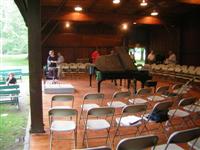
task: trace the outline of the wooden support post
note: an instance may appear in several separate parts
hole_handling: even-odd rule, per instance
[[[44,131],[43,117],[42,96],[41,82],[42,74],[42,67],[41,62],[42,58],[41,49],[41,20],[40,15],[41,17],[40,6],[40,0],[28,0],[28,18],[27,16],[28,22],[28,36],[29,56],[29,63],[30,91],[30,105],[31,125],[30,132],[33,133],[43,133]]]

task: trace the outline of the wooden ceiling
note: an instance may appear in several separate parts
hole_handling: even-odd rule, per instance
[[[121,0],[121,4],[113,4],[111,0],[41,0],[42,20],[43,24],[51,20],[66,21],[81,22],[95,22],[112,23],[133,22],[137,22],[138,18],[142,23],[144,23],[140,20],[144,19],[145,20],[144,24],[157,24],[163,23],[155,20],[151,23],[152,20],[146,21],[144,18],[150,15],[151,11],[155,9],[159,12],[159,16],[157,18],[165,20],[176,20],[176,17],[181,17],[188,13],[195,11],[200,8],[200,0],[147,0],[148,4],[146,7],[141,7],[139,3],[143,0]],[[74,7],[77,5],[83,7],[83,11],[79,13],[74,11]]]

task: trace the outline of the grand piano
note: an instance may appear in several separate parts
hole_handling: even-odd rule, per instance
[[[118,47],[116,48],[115,49],[115,54],[107,55],[100,56],[96,61],[95,65],[90,66],[89,68],[90,80],[90,85],[91,87],[92,74],[94,71],[95,69],[96,77],[96,78],[98,82],[98,92],[100,92],[101,85],[102,81],[108,80],[123,79],[128,79],[128,88],[130,88],[131,79],[132,81],[133,79],[134,87],[134,92],[136,92],[137,87],[137,81],[141,81],[141,85],[143,88],[145,83],[148,79],[149,80],[153,78],[150,76],[148,71],[140,70],[138,70],[136,66],[133,63],[130,57],[127,52],[122,48]]]

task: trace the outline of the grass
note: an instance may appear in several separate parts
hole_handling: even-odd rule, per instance
[[[28,116],[29,104],[29,99],[27,92],[28,94],[28,89],[24,87],[30,87],[28,86],[27,86],[28,80],[28,76],[24,76],[22,77],[23,79],[21,84],[20,82],[21,91],[20,106],[20,110],[17,110],[16,106],[15,105],[7,104],[0,104],[0,150],[14,150],[12,149],[18,150],[22,150],[24,145],[23,145]],[[24,67],[27,68],[28,66],[28,62],[27,55],[23,54],[21,55],[1,55],[0,58],[0,63],[1,69],[8,69],[8,67],[16,68],[20,67],[20,68]],[[24,90],[25,88],[26,92],[24,94]],[[21,86],[25,86],[22,88]]]
[[[0,107],[0,115],[1,113],[0,120],[0,149],[2,150],[6,150],[14,148],[17,149],[23,149],[23,139],[26,127],[27,121],[27,113],[26,113],[23,111],[21,111],[17,110],[15,105],[1,104]]]
[[[0,58],[0,64],[1,64],[0,66],[27,66],[28,64],[28,58],[27,54],[22,54],[18,55],[1,55]]]

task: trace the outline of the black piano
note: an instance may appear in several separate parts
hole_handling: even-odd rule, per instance
[[[144,83],[148,80],[152,79],[152,77],[150,76],[148,71],[142,70],[138,70],[136,66],[135,67],[130,57],[126,51],[122,48],[116,48],[115,50],[116,54],[100,56],[97,60],[95,64],[95,65],[89,67],[90,81],[90,85],[91,87],[92,73],[96,72],[96,78],[98,82],[98,92],[100,92],[100,89],[102,81],[107,80],[124,79],[128,79],[128,88],[130,88],[130,83],[132,79],[134,82],[134,91],[135,93],[137,88],[136,86],[136,82],[139,81],[141,82],[142,87],[144,87]]]

